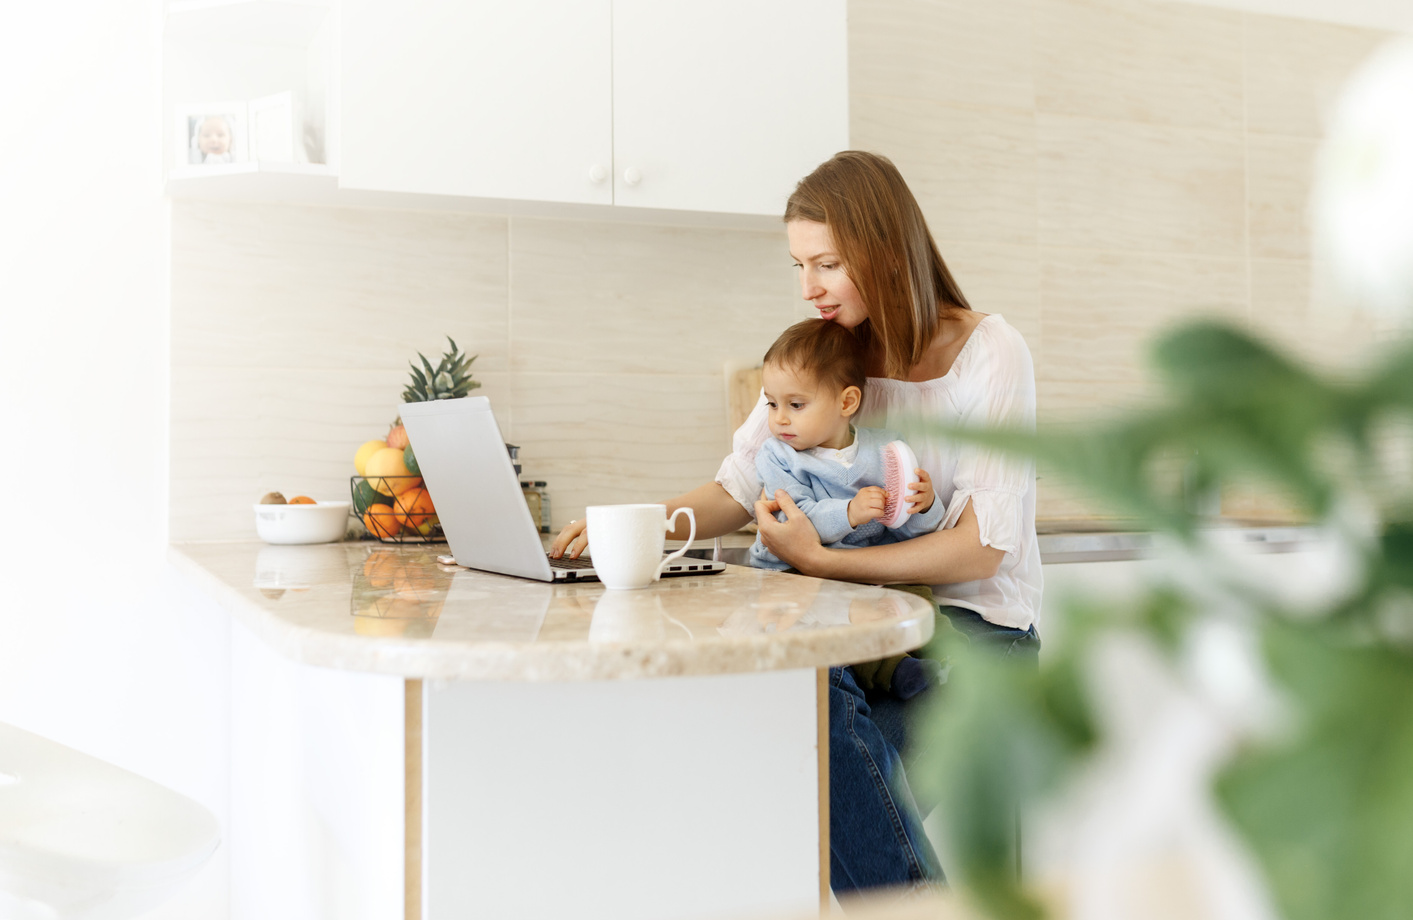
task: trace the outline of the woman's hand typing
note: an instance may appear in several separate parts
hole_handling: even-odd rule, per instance
[[[554,558],[561,558],[567,553],[570,558],[578,558],[588,547],[587,525],[585,520],[575,520],[570,522],[562,529],[553,542],[549,551],[549,555]]]

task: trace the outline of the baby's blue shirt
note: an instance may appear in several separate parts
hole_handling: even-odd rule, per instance
[[[849,527],[847,505],[861,488],[884,485],[883,445],[900,438],[894,433],[883,429],[857,428],[855,434],[858,450],[852,466],[803,451],[797,451],[773,437],[765,441],[756,455],[756,467],[767,496],[773,496],[776,490],[783,489],[809,518],[819,535],[821,543],[832,548],[870,546],[897,542],[934,531],[941,522],[945,509],[937,498],[927,512],[911,515],[896,529],[888,529],[878,520],[869,521],[857,528]],[[767,551],[758,535],[750,551],[752,565],[781,571],[791,567]],[[782,521],[786,518],[782,511],[775,516]]]

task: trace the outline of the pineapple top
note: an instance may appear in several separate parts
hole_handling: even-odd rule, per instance
[[[441,358],[435,369],[424,355],[417,353],[423,367],[410,362],[413,377],[402,394],[403,402],[418,402],[463,397],[482,384],[472,379],[469,368],[476,357],[462,355],[453,339],[447,336],[451,347]]]

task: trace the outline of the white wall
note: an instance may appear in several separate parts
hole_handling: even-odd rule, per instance
[[[167,510],[168,316],[166,282],[168,208],[161,191],[160,0],[75,0],[59,4],[7,3],[0,32],[0,412],[5,434],[0,460],[5,512],[0,515],[0,719],[116,763],[222,809],[226,753],[219,748],[220,684],[226,643],[215,618],[196,615],[199,603],[164,576]],[[218,860],[209,873],[153,917],[211,916],[208,906],[224,899]]]

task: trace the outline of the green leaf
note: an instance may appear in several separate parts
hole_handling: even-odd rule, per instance
[[[1261,860],[1285,916],[1291,920],[1403,920],[1413,902],[1413,756],[1413,660],[1389,649],[1370,645],[1356,646],[1325,628],[1280,624],[1267,631],[1267,654],[1272,672],[1294,700],[1301,723],[1295,737],[1279,747],[1248,751],[1219,778],[1218,793],[1225,808]]]
[[[1300,396],[1319,399],[1325,388],[1311,373],[1243,330],[1216,321],[1197,321],[1180,327],[1157,340],[1153,350],[1154,364],[1170,383],[1170,389],[1186,403],[1215,404],[1248,408],[1272,398],[1285,399],[1293,390]]]
[[[1078,669],[1071,662],[1059,669],[1037,670],[1005,660],[974,646],[955,655],[947,683],[933,693],[915,743],[923,752],[908,776],[921,801],[937,802],[947,836],[969,893],[997,920],[1034,920],[1042,915],[1038,905],[1022,891],[1017,880],[1014,846],[1018,809],[1060,781],[1080,755],[1089,748],[1095,737]]]
[[[1288,691],[1296,728],[1279,743],[1244,750],[1218,781],[1219,799],[1261,863],[1287,920],[1393,920],[1409,915],[1413,897],[1413,654],[1407,645],[1413,617],[1413,510],[1408,504],[1410,473],[1380,451],[1387,421],[1413,419],[1413,344],[1401,344],[1360,380],[1320,374],[1240,329],[1206,321],[1186,325],[1155,342],[1154,361],[1167,385],[1163,401],[1078,430],[976,430],[916,419],[901,426],[909,439],[942,438],[969,442],[1036,460],[1043,469],[1087,487],[1109,513],[1190,538],[1198,527],[1170,474],[1177,465],[1198,487],[1250,481],[1279,488],[1315,520],[1329,520],[1344,503],[1378,508],[1381,526],[1371,546],[1361,546],[1364,580],[1338,608],[1297,620],[1283,616],[1273,600],[1242,583],[1225,586],[1257,611],[1272,674]],[[950,847],[973,894],[997,917],[1033,917],[1034,908],[1017,889],[1008,858],[1010,811],[1015,801],[1041,795],[1091,748],[1096,731],[1082,678],[1085,648],[1095,629],[1120,622],[1155,639],[1169,653],[1177,652],[1200,600],[1169,589],[1156,591],[1120,612],[1089,604],[1067,609],[1064,646],[1047,645],[1039,674],[1006,673],[971,654],[957,664],[918,734],[931,752],[911,775],[914,789],[941,799]],[[1394,502],[1376,490],[1383,482],[1402,488]]]
[[[1406,409],[1413,406],[1413,344],[1405,344],[1385,355],[1369,375],[1363,387],[1363,392],[1374,408],[1400,407]]]
[[[1391,521],[1387,525],[1380,539],[1381,555],[1386,564],[1382,573],[1386,578],[1389,585],[1407,589],[1413,588],[1413,522],[1403,521]]]

